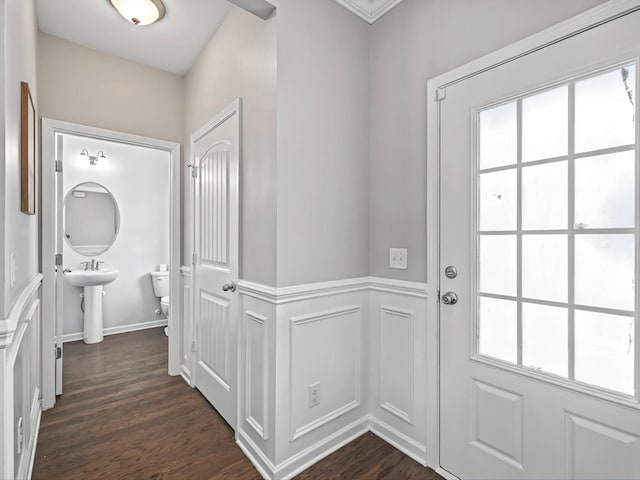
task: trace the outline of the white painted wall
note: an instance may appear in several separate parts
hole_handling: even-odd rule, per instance
[[[369,213],[369,28],[366,23],[333,1],[319,0],[273,0],[278,9],[278,166],[277,191],[277,286],[283,286],[362,276],[368,274]]]
[[[159,299],[154,296],[149,272],[154,271],[159,264],[169,264],[169,154],[158,150],[68,135],[63,140],[64,155],[63,188],[65,197],[70,189],[83,182],[94,182],[102,185],[112,193],[118,205],[120,218],[120,230],[112,248],[94,258],[105,262],[102,268],[115,268],[120,271],[119,278],[104,287],[106,293],[103,304],[104,328],[125,327],[164,319],[153,312],[160,307]],[[76,334],[83,331],[83,318],[80,308],[80,294],[83,289],[64,284],[64,335]],[[108,158],[109,167],[89,166],[87,160],[78,160],[78,154],[85,147],[93,156],[101,149]],[[63,255],[65,267],[81,268],[80,262],[92,259],[74,252],[64,241]]]
[[[230,12],[216,33],[205,47],[194,65],[185,77],[185,115],[184,146],[188,150],[189,136],[238,97],[243,99],[241,179],[241,277],[274,286],[276,274],[276,86],[276,17],[266,21],[233,6]],[[190,256],[190,232],[185,228],[184,259]],[[190,192],[191,181],[188,168],[185,172],[185,192]],[[185,151],[185,163],[190,163],[189,152]],[[185,204],[189,203],[189,193],[185,193]],[[185,226],[191,225],[188,215],[185,219]]]
[[[27,478],[31,454],[34,450],[40,411],[38,398],[41,390],[40,332],[39,219],[38,215],[26,215],[21,212],[21,164],[20,149],[21,108],[20,81],[28,82],[36,109],[38,105],[36,69],[36,48],[37,28],[33,0],[0,0],[0,63],[0,141],[2,145],[0,150],[0,268],[3,272],[0,282],[0,348],[0,419],[0,478]],[[17,452],[16,437],[17,420],[23,418],[24,440],[21,453]],[[15,256],[15,283],[11,286],[9,265],[12,254]]]
[[[4,141],[4,149],[0,151],[2,168],[0,170],[2,188],[0,214],[2,253],[0,261],[3,273],[0,294],[0,317],[5,318],[12,304],[23,289],[39,271],[39,253],[38,249],[39,229],[38,217],[20,212],[21,191],[20,122],[21,109],[20,98],[20,82],[25,81],[29,83],[33,100],[38,111],[38,101],[36,75],[36,38],[37,32],[33,0],[4,0],[0,4],[3,8],[4,45],[3,54],[4,66],[2,103],[3,111],[3,133],[0,139]],[[15,255],[16,263],[15,284],[10,286],[10,255]]]
[[[426,130],[427,108],[432,104],[426,97],[426,84],[428,79],[541,30],[599,4],[603,0],[405,0],[372,25],[370,31],[371,48],[370,81],[371,128],[370,133],[371,157],[371,189],[370,274],[375,276],[426,282]],[[408,270],[389,270],[389,247],[408,247]]]
[[[38,92],[41,100],[39,116],[176,142],[182,142],[183,100],[183,84],[182,77],[128,61],[121,58],[101,53],[43,33],[38,33]]]

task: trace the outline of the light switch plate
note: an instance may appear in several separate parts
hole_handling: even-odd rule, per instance
[[[389,267],[393,269],[407,269],[407,248],[389,248]]]

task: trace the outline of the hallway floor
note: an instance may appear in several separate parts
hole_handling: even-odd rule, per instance
[[[167,339],[161,328],[106,337],[102,344],[87,345],[80,341],[65,344],[64,394],[58,400],[55,408],[43,413],[36,453],[33,480],[114,479],[212,479],[257,480],[261,477],[233,440],[233,432],[197,390],[189,388],[181,377],[171,377],[166,374],[167,356]],[[295,478],[300,480],[331,479],[431,480],[441,478],[432,470],[425,468],[368,432]]]

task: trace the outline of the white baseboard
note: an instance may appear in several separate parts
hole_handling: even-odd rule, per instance
[[[130,332],[161,327],[168,325],[168,319],[162,319],[160,320],[152,321],[113,327],[103,328],[103,335],[107,336],[117,334]],[[63,343],[81,340],[83,339],[83,332],[72,333],[63,335]]]
[[[456,476],[445,470],[440,467],[436,467],[438,468],[434,468],[434,469],[439,475],[443,477],[447,480],[460,480]]]
[[[364,434],[370,430],[369,416],[364,416],[327,437],[321,441],[305,449],[277,466],[274,480],[289,480],[308,468],[342,447]]]
[[[276,466],[272,463],[241,427],[237,432],[237,443],[264,479],[269,480],[289,480],[337,450],[369,431],[370,427],[369,417],[365,416],[343,428],[317,443],[305,449]]]
[[[370,430],[376,435],[394,447],[424,466],[428,465],[426,454],[426,446],[421,444],[376,418],[370,416]]]
[[[183,364],[180,367],[180,374],[185,381],[190,387],[194,388],[194,384],[192,383],[190,370]]]
[[[245,433],[243,429],[239,427],[236,433],[236,442],[246,456],[258,471],[263,478],[267,480],[275,480],[275,467],[262,451],[249,436]]]

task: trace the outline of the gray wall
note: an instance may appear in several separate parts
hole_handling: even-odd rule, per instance
[[[236,7],[232,7],[231,11],[216,33],[204,48],[193,67],[185,77],[185,126],[184,133],[185,159],[189,159],[189,136],[240,96],[243,101],[242,146],[241,235],[242,264],[240,278],[275,286],[276,272],[276,41],[276,17],[264,21]],[[184,222],[185,227],[184,258],[188,258],[191,243],[188,230],[189,220],[187,216]],[[185,192],[189,192],[190,176],[185,177]],[[188,197],[184,200],[186,205],[190,202]]]
[[[426,282],[426,129],[427,109],[431,104],[426,97],[426,82],[431,78],[546,28],[603,2],[597,0],[405,0],[373,25],[370,32],[371,46],[371,188],[370,274],[376,276]],[[408,247],[408,270],[389,270],[389,247]]]
[[[16,298],[29,282],[39,272],[39,223],[38,216],[21,213],[21,175],[20,120],[21,116],[20,91],[20,81],[29,82],[32,97],[37,111],[38,101],[36,75],[36,38],[37,32],[33,0],[4,0],[2,3],[4,11],[0,12],[4,33],[2,42],[6,42],[1,55],[4,61],[2,101],[3,114],[0,140],[4,141],[4,149],[0,154],[0,180],[2,187],[0,195],[0,238],[2,254],[0,260],[3,273],[0,295],[0,314],[5,319]],[[12,254],[15,255],[15,284],[10,286],[10,261]]]
[[[138,64],[93,50],[43,33],[38,33],[38,85],[40,101],[39,116],[177,142],[182,142],[183,106],[182,77]]]
[[[277,285],[284,286],[363,276],[368,275],[369,264],[369,28],[366,23],[333,1],[321,0],[273,0],[278,8],[278,100]]]

